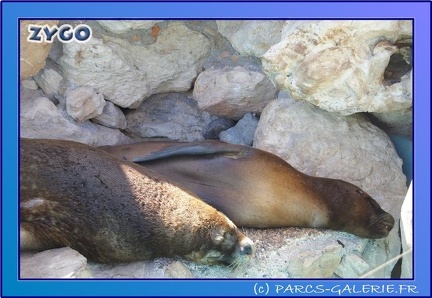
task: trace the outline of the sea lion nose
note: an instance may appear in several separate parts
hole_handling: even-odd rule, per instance
[[[248,238],[244,238],[240,243],[240,252],[242,255],[253,256],[255,250],[253,242]]]
[[[394,225],[395,221],[392,215],[388,214],[386,214],[384,218],[383,216],[383,220],[385,223],[386,227],[388,231],[392,230],[392,229]]]

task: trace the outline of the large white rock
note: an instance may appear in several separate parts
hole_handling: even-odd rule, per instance
[[[200,33],[190,30],[185,25],[174,23],[161,33],[156,42],[148,46],[135,46],[124,40],[105,36],[102,40],[95,37],[85,43],[66,43],[63,48],[63,54],[59,62],[63,69],[65,77],[69,82],[78,86],[91,86],[98,92],[103,94],[106,99],[121,107],[137,108],[142,101],[154,93],[188,91],[191,87],[193,82],[202,68],[205,59],[210,51],[210,44],[206,37]]]
[[[305,100],[326,110],[339,112],[346,115],[358,112],[376,112],[380,113],[406,109],[412,106],[412,92],[411,71],[402,77],[401,82],[390,85],[384,83],[384,72],[390,60],[390,56],[399,50],[393,44],[399,39],[412,35],[412,22],[393,20],[368,21],[364,20],[356,21],[298,21],[284,33],[284,40],[270,48],[263,56],[262,60],[264,70],[278,88],[289,91],[293,98]]]
[[[38,97],[25,100],[21,99],[20,128],[20,136],[26,138],[37,138],[60,139],[71,140],[96,146],[122,144],[129,143],[131,140],[118,130],[109,128],[86,121],[82,123],[74,122],[72,118],[68,117],[65,111],[61,108],[56,107],[47,97]]]
[[[246,20],[237,21],[227,20],[225,21],[216,21],[219,32],[230,41],[234,49],[242,55],[260,57],[273,45],[280,42],[284,26],[285,26],[285,21],[266,20],[256,20],[252,21]]]
[[[106,102],[101,94],[96,93],[91,87],[79,87],[74,89],[68,89],[65,94],[66,100],[65,99],[67,113],[73,118],[79,122],[82,122],[98,116],[102,114]]]
[[[201,73],[196,80],[193,92],[193,96],[197,101],[200,108],[214,115],[234,119],[241,119],[247,112],[256,113],[260,113],[268,103],[276,97],[278,91],[264,74],[246,69],[239,66],[232,69],[227,68],[221,69],[209,69]]]
[[[161,21],[155,20],[147,20],[149,21],[143,20],[132,21],[112,20],[99,20],[98,23],[107,30],[117,34],[119,34],[127,32],[131,30],[139,29],[143,29],[145,30],[150,28]]]
[[[278,155],[300,171],[310,175],[340,179],[353,183],[366,191],[381,205],[383,209],[392,214],[397,222],[400,216],[400,207],[406,192],[405,177],[401,170],[402,161],[398,156],[393,145],[387,135],[373,125],[365,118],[359,115],[354,115],[345,117],[338,114],[324,111],[309,104],[288,99],[279,99],[269,104],[262,113],[255,136],[254,146]],[[387,238],[368,242],[368,249],[362,253],[363,259],[373,268],[396,256],[400,249],[397,225]],[[388,266],[382,271],[376,273],[373,277],[380,276],[390,277],[392,266]],[[358,239],[364,242],[366,239]]]

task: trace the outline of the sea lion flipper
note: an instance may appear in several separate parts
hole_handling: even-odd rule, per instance
[[[219,143],[217,147],[213,143],[207,142],[202,142],[197,144],[183,143],[175,144],[172,146],[167,147],[161,150],[155,151],[147,155],[133,158],[132,161],[136,163],[144,162],[167,158],[171,157],[186,156],[208,155],[221,154],[237,154],[241,153],[241,149],[235,147],[229,146],[224,146],[225,144]]]

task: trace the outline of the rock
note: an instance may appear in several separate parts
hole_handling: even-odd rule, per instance
[[[176,261],[171,264],[165,269],[165,276],[171,278],[194,278],[194,276],[186,265],[179,261]]]
[[[144,29],[149,29],[153,26],[162,21],[147,21],[143,20],[135,21],[131,21],[111,20],[101,20],[97,21],[103,28],[111,32],[118,34],[125,33],[131,30]]]
[[[407,37],[412,37],[412,25],[411,21],[396,20],[392,21],[296,21],[296,26],[288,31],[281,42],[271,47],[263,56],[262,60],[264,70],[278,88],[284,90],[288,90],[293,98],[307,101],[328,111],[335,111],[345,115],[361,112],[371,112],[382,113],[402,110],[412,107],[412,92],[411,71],[400,78],[400,82],[388,83],[385,79],[384,74],[393,54],[399,51],[395,43],[400,39]]]
[[[112,103],[108,101],[107,101],[103,109],[102,114],[92,119],[93,122],[98,123],[105,126],[110,128],[114,128],[125,129],[127,126],[126,118],[122,111],[116,106]]]
[[[291,261],[288,266],[287,269],[291,277],[319,278],[328,278],[332,276],[337,269],[341,261],[341,246],[336,243],[329,245],[318,251],[314,249],[312,250],[307,250],[300,252],[299,256],[295,260],[295,262]]]
[[[136,262],[113,264],[101,264],[89,262],[88,267],[92,270],[94,278],[144,278],[144,273],[146,269],[146,262],[140,261],[141,262]]]
[[[55,97],[55,96],[61,93],[61,85],[63,78],[61,74],[53,68],[45,68],[39,72],[34,78],[40,88],[43,90],[47,97],[49,97],[52,101]]]
[[[104,264],[89,262],[87,267],[92,271],[95,278],[104,278],[102,279],[111,278],[167,278],[165,272],[172,262],[172,259],[164,258],[158,258],[153,260],[133,262],[128,263],[110,264]]]
[[[196,278],[278,278],[333,277],[334,273],[341,265],[341,258],[345,255],[363,252],[365,246],[360,238],[350,234],[342,232],[328,230],[304,228],[256,229],[247,228],[243,230],[247,236],[253,239],[256,248],[256,252],[255,256],[249,264],[240,267],[233,271],[224,266],[213,266],[209,267],[190,262],[184,261]]]
[[[253,144],[254,136],[256,128],[257,128],[259,119],[251,113],[247,113],[235,126],[227,130],[220,133],[220,140],[228,143],[235,144],[249,145],[250,146]]]
[[[220,33],[229,40],[235,49],[237,51],[242,55],[260,57],[273,45],[281,41],[282,32],[285,25],[285,21],[263,20],[250,21],[246,20],[236,21],[228,20],[226,21],[216,21]]]
[[[47,25],[51,27],[58,24],[58,21],[38,20],[25,20],[20,22],[20,81],[33,76],[38,73],[45,65],[45,60],[46,60],[51,47],[52,43],[45,42],[39,43],[26,41],[29,36],[28,26],[31,25],[41,25],[39,26]]]
[[[297,102],[287,99],[279,99],[269,104],[262,113],[255,136],[254,147],[274,153],[284,159],[294,167],[304,173],[311,175],[345,180],[358,186],[371,195],[385,210],[393,215],[397,221],[400,215],[399,210],[406,191],[405,178],[401,169],[402,162],[398,156],[393,145],[387,135],[373,125],[360,115],[354,115],[347,117],[323,111],[307,103]],[[399,252],[400,246],[396,227],[387,238],[368,242],[368,249],[362,254],[362,258],[373,268],[396,256]],[[372,277],[384,276],[390,277],[392,265]]]
[[[104,99],[102,94],[97,94],[92,88],[88,87],[79,87],[74,89],[68,89],[65,94],[66,98],[66,109],[68,114],[77,121],[82,122],[95,117],[101,115],[104,108],[106,102]]]
[[[178,23],[174,23],[165,30],[161,32],[156,42],[147,48],[137,46],[131,47],[131,53],[134,58],[135,65],[140,71],[145,73],[151,87],[152,93],[183,92],[190,90],[199,72],[201,72],[205,61],[210,52],[210,43],[206,37],[198,32],[190,30],[182,24]]]
[[[55,106],[47,97],[39,97],[25,100],[22,96],[21,98],[20,123],[20,136],[26,138],[37,138],[60,139],[71,140],[96,146],[123,144],[129,143],[132,141],[119,131],[95,124],[88,121],[81,123],[77,123],[67,116],[64,110]]]
[[[254,113],[260,113],[269,102],[277,96],[277,91],[267,77],[261,73],[248,70],[242,67],[236,67],[233,69],[210,69],[203,72],[197,78],[193,92],[193,96],[197,101],[200,108],[214,115],[237,120],[243,117],[243,115],[249,112]]]
[[[20,82],[20,86],[27,89],[36,90],[39,88],[37,84],[33,78],[28,78],[30,79],[26,79]]]
[[[203,137],[206,139],[219,139],[219,134],[223,131],[227,130],[235,125],[235,121],[231,119],[225,118],[217,118],[209,123],[204,129],[203,132]]]
[[[202,133],[204,128],[215,118],[205,112],[200,111],[195,100],[190,97],[190,93],[171,93],[167,94],[162,94],[154,95],[142,103],[139,108],[126,114],[127,125],[126,132],[132,136],[144,138],[154,138],[165,137],[173,140],[186,141],[195,141],[203,139]]]
[[[91,273],[86,269],[87,259],[76,251],[68,247],[53,249],[37,253],[33,253],[29,252],[25,253],[21,253],[20,260],[20,278],[74,278],[91,277]]]
[[[355,253],[345,255],[342,260],[341,264],[335,272],[338,276],[346,278],[357,278],[368,271],[370,267],[369,264],[364,261],[362,257]]]
[[[211,51],[204,64],[204,69],[215,68],[223,68],[228,67],[232,68],[236,66],[242,66],[252,71],[258,71],[262,72],[262,68],[260,59],[256,57],[240,55],[233,47],[229,40],[219,33],[217,21],[211,20],[199,20],[201,21],[193,20],[189,20],[183,22],[189,29],[200,32],[207,37],[211,45]]]
[[[106,36],[102,40],[95,37],[85,43],[66,43],[63,48],[63,55],[59,61],[66,79],[72,84],[79,86],[89,86],[103,94],[106,99],[123,108],[137,108],[146,98],[155,93],[188,91],[191,87],[193,82],[202,68],[204,61],[210,50],[207,38],[200,33],[190,30],[182,24],[174,23],[161,33],[155,43],[147,46],[132,45],[124,40]]]
[[[25,102],[31,100],[35,98],[42,97],[47,97],[41,89],[29,89],[24,87],[23,84],[20,84],[20,100],[21,102]]]
[[[409,252],[412,248],[413,231],[412,218],[412,210],[413,206],[412,193],[412,180],[407,193],[407,194],[402,205],[401,212],[400,226],[401,232],[402,245],[403,253],[407,253],[402,259],[401,278],[413,278],[413,270],[412,261],[413,257],[412,252]]]
[[[394,134],[408,136],[412,136],[413,125],[412,127],[413,120],[412,107],[402,110],[384,113],[371,113],[372,117],[377,121],[376,125],[383,129],[389,134]]]

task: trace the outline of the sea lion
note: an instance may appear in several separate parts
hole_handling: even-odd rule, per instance
[[[310,176],[298,171],[282,159],[272,153],[246,146],[207,140],[199,142],[185,143],[169,141],[151,141],[119,146],[104,146],[102,149],[122,159],[133,161],[162,175],[184,189],[196,195],[228,216],[237,226],[263,228],[288,227],[303,227],[324,228],[345,231],[364,238],[382,238],[387,236],[394,224],[394,218],[382,209],[377,202],[357,186],[341,180]]]
[[[20,244],[21,250],[30,249],[39,250],[67,246],[76,250],[92,261],[108,263],[145,260],[157,257],[170,257],[176,255],[204,264],[225,263],[233,265],[247,262],[253,255],[254,249],[252,241],[243,234],[238,229],[226,216],[207,204],[164,180],[150,170],[127,161],[122,161],[99,149],[71,141],[51,140],[21,139],[20,146]]]

